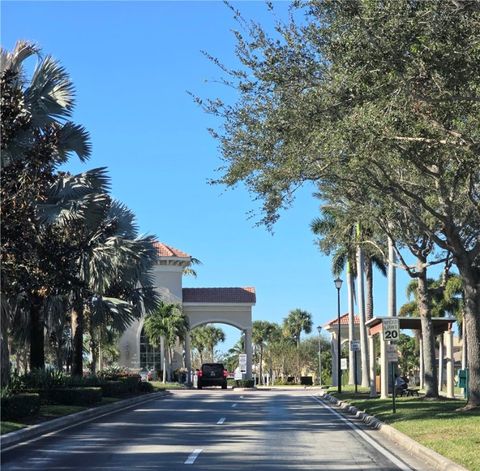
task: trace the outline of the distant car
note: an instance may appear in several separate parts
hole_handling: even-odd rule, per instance
[[[148,370],[144,369],[141,369],[139,373],[141,380],[141,381],[146,382],[151,381],[155,379],[155,370],[153,369]]]
[[[198,389],[202,389],[202,387],[207,386],[220,386],[224,389],[227,389],[227,381],[228,371],[224,367],[223,363],[205,363],[197,373],[198,378],[197,385]]]

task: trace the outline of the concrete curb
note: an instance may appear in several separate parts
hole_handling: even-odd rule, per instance
[[[82,421],[95,418],[104,414],[110,413],[123,408],[140,403],[150,401],[166,395],[168,391],[161,391],[154,393],[146,394],[118,401],[114,403],[96,407],[43,422],[17,431],[10,432],[0,436],[1,446],[2,452],[5,447],[16,445],[23,441],[37,437],[47,433],[53,433],[64,426],[73,425]]]
[[[378,430],[405,449],[411,454],[422,460],[427,461],[432,466],[440,471],[468,471],[467,469],[429,448],[427,448],[393,427],[382,422],[377,418],[357,409],[357,408],[344,401],[340,401],[334,397],[325,393],[321,396],[329,402],[338,406],[343,412],[354,416],[369,426]]]

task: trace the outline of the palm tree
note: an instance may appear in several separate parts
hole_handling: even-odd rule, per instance
[[[215,348],[218,343],[225,341],[225,334],[222,329],[208,324],[205,328],[207,334],[206,337],[206,346],[209,351],[211,355],[211,361],[214,362],[215,360]]]
[[[206,348],[207,340],[207,332],[205,328],[207,326],[200,326],[193,329],[190,334],[191,336],[191,344],[193,348],[197,350],[200,358],[200,363],[203,364],[204,362],[204,353]]]
[[[51,290],[59,291],[69,278],[65,264],[58,254],[63,255],[56,240],[58,229],[54,230],[39,214],[39,202],[47,203],[48,195],[64,175],[55,172],[59,165],[67,161],[73,151],[82,161],[87,159],[90,153],[89,136],[83,128],[68,121],[74,105],[74,95],[73,84],[63,68],[49,56],[40,59],[30,79],[26,78],[23,62],[33,55],[39,56],[40,51],[34,44],[18,41],[12,53],[1,50],[2,120],[1,171],[2,267],[2,291],[4,299],[8,298],[10,307],[16,304],[18,296],[29,295],[29,314],[30,368],[44,368],[44,302]],[[61,216],[55,223],[68,221],[73,211],[80,209],[69,200],[56,204]],[[2,325],[6,327],[2,332],[2,340],[6,339],[12,318],[11,311],[3,310]],[[3,366],[8,365],[8,361],[2,361]],[[2,354],[9,352],[2,347]]]
[[[312,326],[312,315],[306,311],[297,308],[297,309],[290,311],[288,315],[284,320],[284,329],[285,333],[293,339],[296,344],[297,348],[299,347],[301,338],[301,333],[304,332],[308,334],[311,332]]]
[[[297,308],[297,309],[290,311],[288,315],[284,320],[283,325],[285,335],[290,338],[295,342],[296,347],[297,363],[296,376],[300,376],[300,361],[299,350],[302,332],[310,333],[312,328],[312,317],[310,313]]]
[[[277,325],[271,322],[258,320],[253,322],[252,331],[252,340],[254,344],[258,347],[260,351],[259,366],[259,370],[260,384],[263,384],[263,357],[265,345],[271,339],[272,335],[277,327]]]
[[[163,376],[162,381],[170,380],[172,375],[171,371],[173,356],[173,348],[177,340],[183,340],[189,328],[188,319],[178,305],[161,303],[157,310],[147,316],[144,323],[145,332],[152,345],[157,346],[161,346],[163,338],[165,348],[164,355]],[[167,375],[167,367],[168,369],[168,378]]]

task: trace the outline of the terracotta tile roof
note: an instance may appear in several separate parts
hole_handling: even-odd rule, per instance
[[[186,303],[255,303],[256,299],[255,288],[251,287],[228,287],[224,288],[183,288],[183,302]]]
[[[348,312],[340,316],[340,325],[348,325],[349,320],[348,319],[349,314]],[[337,316],[335,318],[325,324],[325,326],[329,326],[336,325],[338,324],[337,320]],[[358,315],[354,315],[354,324],[359,324],[360,320]]]
[[[157,250],[159,256],[164,257],[190,258],[190,255],[187,254],[173,247],[172,247],[160,242],[159,242],[154,243],[154,244]]]

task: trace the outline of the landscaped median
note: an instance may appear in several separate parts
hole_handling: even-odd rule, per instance
[[[147,393],[164,390],[160,386],[140,381],[140,376],[133,374],[114,374],[100,376],[72,377],[53,371],[36,371],[23,376],[13,378],[8,388],[2,389],[0,430],[2,435],[25,428],[35,426],[60,417],[108,405],[124,399],[141,398]]]
[[[369,398],[369,390],[360,387],[356,395],[353,391],[353,387],[348,387],[339,395],[335,388],[328,389],[328,394],[350,404],[359,410],[375,417],[411,438],[425,447],[429,448],[471,471],[480,471],[480,410],[462,411],[457,410],[465,405],[466,401],[457,399],[428,400],[421,397],[401,397],[396,399],[396,414],[392,410],[392,399]]]

